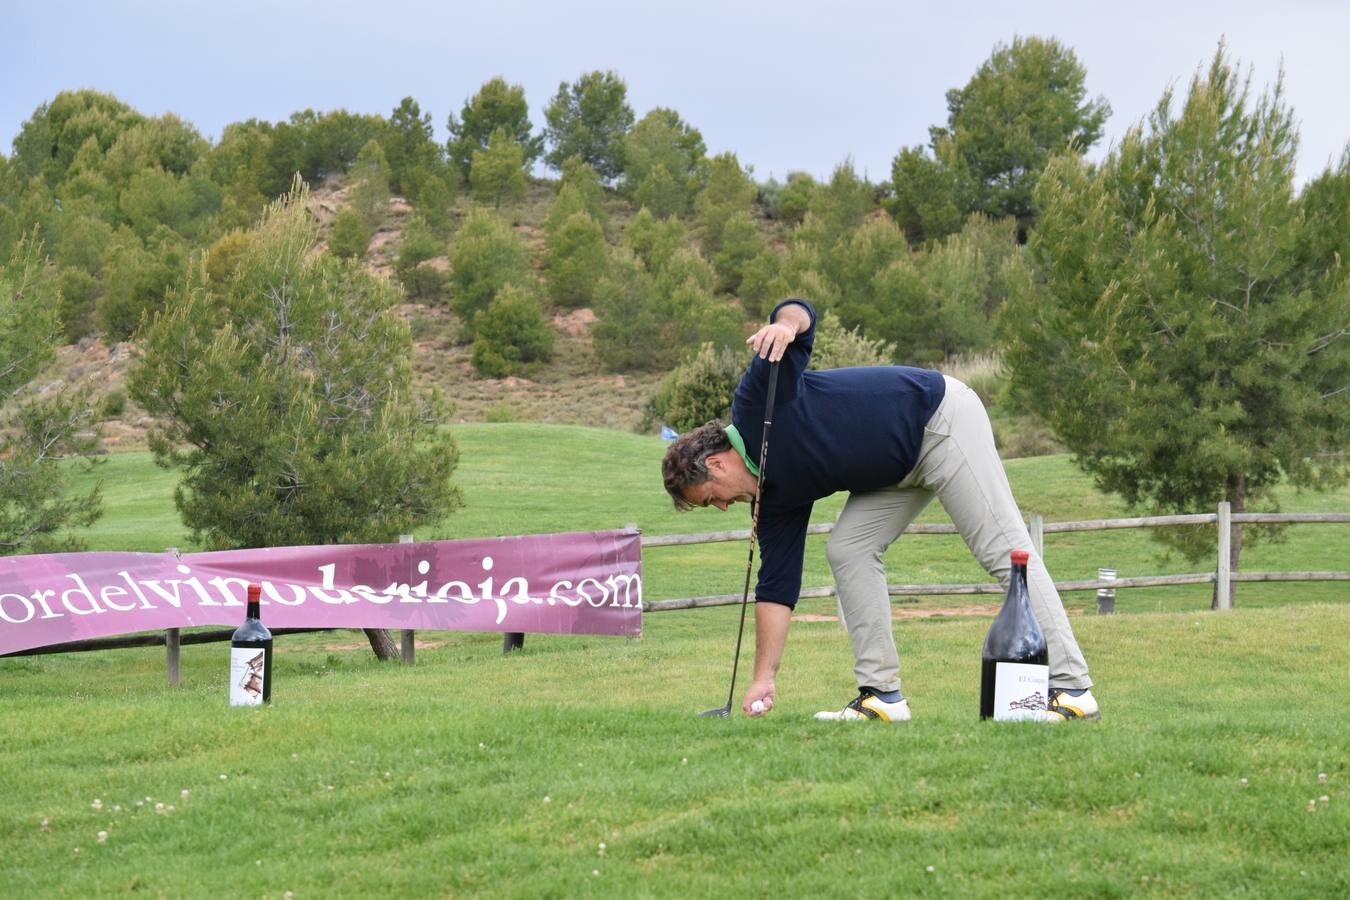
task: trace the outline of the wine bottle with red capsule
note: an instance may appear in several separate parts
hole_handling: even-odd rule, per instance
[[[272,634],[260,620],[260,585],[250,584],[247,589],[247,605],[245,621],[232,633],[229,696],[231,706],[257,706],[270,702],[273,643]]]
[[[1049,682],[1048,650],[1044,635],[1031,609],[1027,581],[1028,550],[1013,550],[1011,556],[1012,568],[1005,600],[986,638],[982,655],[980,718],[998,721],[1020,720],[1047,721]]]

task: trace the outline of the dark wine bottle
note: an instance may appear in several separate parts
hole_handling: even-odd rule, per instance
[[[229,694],[230,706],[254,706],[270,702],[273,643],[272,634],[260,620],[260,585],[250,584],[247,589],[247,607],[245,621],[234,631],[231,642],[230,683]]]
[[[1011,555],[1012,566],[1009,585],[1003,605],[987,635],[982,655],[980,719],[1047,721],[1049,681],[1048,651],[1044,635],[1030,607],[1027,579],[1028,551],[1015,549]]]

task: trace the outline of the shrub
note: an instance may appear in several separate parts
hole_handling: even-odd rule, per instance
[[[878,340],[872,340],[865,337],[858,328],[850,330],[845,328],[837,315],[827,310],[819,316],[811,362],[811,369],[828,369],[861,366],[892,365],[895,351],[894,345]]]
[[[712,261],[719,279],[718,290],[734,293],[740,289],[747,265],[766,250],[766,243],[749,213],[742,211],[732,215],[725,223],[719,250]]]
[[[597,284],[604,274],[607,265],[608,251],[601,226],[584,211],[574,212],[565,222],[547,234],[545,242],[546,276],[550,297],[561,307],[574,308],[591,305]]]
[[[209,249],[205,261],[205,266],[208,277],[213,283],[220,285],[229,280],[235,273],[252,244],[253,238],[250,232],[236,229],[220,237]]]
[[[635,216],[624,234],[624,243],[637,257],[650,273],[665,268],[666,263],[675,252],[685,246],[687,236],[684,224],[678,219],[659,220],[651,211],[644,208]]]
[[[477,371],[486,377],[503,377],[509,375],[529,373],[552,356],[553,334],[533,293],[521,287],[508,285],[496,294],[485,309],[477,313],[475,320],[476,336],[473,345],[471,361]]]
[[[443,244],[435,236],[424,218],[419,214],[414,214],[406,227],[394,267],[395,275],[403,286],[408,300],[432,303],[442,300],[448,280],[448,275],[432,266],[423,264],[439,255],[443,250]]]
[[[371,236],[360,216],[352,207],[345,207],[335,218],[329,237],[328,248],[333,255],[344,258],[361,259],[365,256]]]
[[[732,394],[746,365],[747,355],[742,351],[718,348],[708,342],[688,361],[671,372],[647,405],[643,425],[644,429],[662,422],[681,432],[689,430],[716,418],[728,421]]]
[[[597,287],[594,308],[597,319],[591,331],[595,353],[602,367],[609,371],[654,370],[665,368],[672,364],[677,349],[669,339],[663,339],[662,329],[669,317],[662,315],[662,305],[652,279],[639,259],[626,249],[621,248],[612,253],[608,272]]]
[[[524,246],[509,225],[492,211],[481,208],[472,213],[451,246],[450,258],[451,266],[452,303],[463,324],[463,335],[466,340],[472,340],[475,326],[474,318],[479,311],[485,309],[494,296],[506,285],[529,286],[531,279]]]
[[[469,180],[475,201],[500,207],[505,203],[518,203],[525,198],[527,181],[524,169],[525,161],[525,151],[522,145],[510,139],[504,129],[498,128],[492,132],[487,149],[473,151]]]
[[[58,276],[59,303],[59,314],[64,340],[68,343],[74,343],[94,330],[94,312],[98,289],[98,281],[86,271],[76,268],[63,268]]]
[[[126,403],[126,394],[120,390],[113,390],[104,396],[99,408],[99,418],[104,419],[116,418],[124,414]]]

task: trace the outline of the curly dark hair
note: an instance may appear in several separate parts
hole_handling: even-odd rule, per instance
[[[710,478],[705,461],[709,456],[733,448],[722,422],[713,420],[681,436],[671,443],[663,460],[662,471],[665,488],[672,498],[676,509],[682,511],[693,508],[684,495],[688,488],[705,483]]]

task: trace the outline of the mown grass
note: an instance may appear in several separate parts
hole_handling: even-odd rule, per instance
[[[226,706],[226,656],[221,644],[185,647],[181,687],[165,687],[162,649],[0,659],[0,878],[14,895],[79,896],[137,892],[160,896],[803,896],[1346,896],[1350,720],[1343,714],[1350,618],[1343,586],[1243,585],[1236,612],[1211,614],[1204,590],[1121,591],[1116,616],[1075,615],[1073,624],[1093,670],[1105,720],[1094,725],[1001,727],[976,721],[978,652],[997,598],[958,601],[986,611],[897,623],[914,722],[898,727],[814,723],[811,712],[843,704],[853,688],[848,640],[834,623],[801,619],[792,626],[775,712],[765,719],[706,720],[693,714],[724,700],[738,610],[725,608],[648,615],[641,640],[540,635],[506,658],[498,634],[421,633],[416,667],[376,663],[359,632],[279,637],[272,707],[245,711]],[[674,513],[656,481],[660,442],[615,431],[507,424],[458,426],[466,507],[417,536],[424,539],[641,525],[650,533],[744,527],[744,514]],[[132,454],[101,466],[110,514],[86,535],[93,548],[151,550],[191,546],[172,514],[173,475]],[[647,552],[644,573],[648,599],[739,590],[746,548],[738,543]],[[1047,553],[1057,578],[1088,577],[1110,562],[1125,574],[1188,569],[1133,531],[1047,537]],[[1024,507],[1056,520],[1122,514],[1061,458],[1010,461],[1009,472]],[[1347,557],[1341,525],[1291,528],[1287,543],[1243,556],[1247,568],[1340,568]],[[891,554],[892,581],[978,579],[959,541],[910,535]],[[1290,509],[1350,509],[1344,493],[1285,497]],[[806,584],[828,583],[821,547],[811,547]],[[803,601],[802,611],[830,612],[832,601]],[[819,521],[837,512],[838,500],[820,504]]]
[[[0,661],[6,703],[0,706],[0,829],[6,848],[0,870],[14,895],[356,896],[490,895],[511,896],[1122,896],[1344,896],[1350,885],[1344,861],[1349,729],[1338,694],[1350,624],[1345,606],[1301,605],[1284,609],[1082,618],[1076,625],[1095,670],[1106,718],[1096,725],[997,727],[977,722],[976,662],[985,619],[949,619],[906,626],[904,674],[917,718],[903,727],[812,722],[810,712],[843,702],[852,686],[846,638],[832,625],[803,622],[794,626],[776,712],[764,720],[696,718],[694,711],[722,702],[735,614],[730,609],[651,616],[642,640],[540,636],[506,659],[495,636],[445,635],[422,647],[415,668],[379,664],[339,634],[280,639],[273,707],[259,711],[227,708],[223,650],[213,645],[186,648],[181,688],[163,687],[162,653],[151,650]]]

